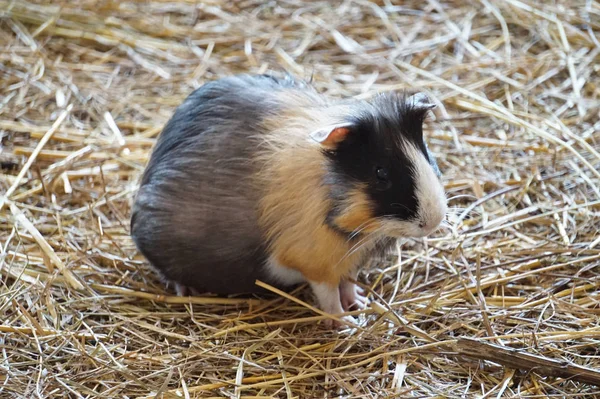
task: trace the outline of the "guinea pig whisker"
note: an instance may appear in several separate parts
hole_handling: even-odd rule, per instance
[[[475,209],[472,209],[467,216],[471,215],[480,216],[484,213],[480,211]],[[459,210],[455,211],[449,212],[447,213],[450,214],[456,217],[458,217],[465,211],[463,210]],[[463,217],[464,220],[467,217]]]
[[[479,199],[476,196],[467,194],[459,194],[457,195],[456,195],[447,199],[447,201],[451,201],[456,199],[465,198],[477,200]]]
[[[379,230],[368,233],[349,249],[342,257],[338,262],[336,266],[344,260],[355,253],[362,248],[379,238]]]
[[[408,207],[400,203],[391,203],[390,206],[393,207],[397,208],[399,207],[403,208],[410,213],[411,211]]]
[[[365,227],[355,230],[350,234],[347,240],[347,242],[349,242],[354,239],[362,233],[366,228],[366,225]]]
[[[383,234],[387,236],[398,236],[398,233],[402,233],[401,236],[411,236],[403,229],[397,227],[396,220],[393,216],[385,216],[381,218],[383,227],[381,228]]]
[[[363,238],[353,245],[347,252],[342,259],[346,258],[354,253],[373,239],[376,238],[378,231],[374,231],[376,232],[371,232],[366,234]]]
[[[441,223],[436,230],[437,231],[441,229],[446,230],[452,230],[452,226],[446,223]]]
[[[349,237],[347,241],[349,241],[353,239],[363,232],[368,226],[368,225],[373,222],[371,220],[367,220],[361,224],[354,230],[352,232]]]

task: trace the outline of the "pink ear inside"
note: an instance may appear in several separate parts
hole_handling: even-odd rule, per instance
[[[333,129],[321,143],[324,147],[333,148],[335,147],[346,138],[350,131],[347,127],[337,127]]]

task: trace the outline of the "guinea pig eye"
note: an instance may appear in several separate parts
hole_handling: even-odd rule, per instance
[[[376,170],[376,175],[378,180],[387,181],[389,178],[389,174],[386,168],[382,167],[377,167]]]
[[[375,172],[377,180],[377,189],[380,190],[385,190],[391,187],[391,183],[389,179],[389,173],[387,169],[383,167],[377,167],[375,168]]]

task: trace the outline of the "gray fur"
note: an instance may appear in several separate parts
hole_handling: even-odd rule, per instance
[[[274,109],[272,98],[273,92],[295,84],[287,79],[281,81],[268,77],[237,76],[208,83],[191,94],[177,110],[160,135],[144,175],[133,209],[131,228],[133,239],[140,250],[152,264],[167,279],[195,288],[199,291],[221,294],[258,291],[254,279],[270,280],[262,271],[266,256],[261,235],[257,228],[257,191],[249,177],[255,174],[257,166],[252,163],[252,152],[257,147],[258,122]]]

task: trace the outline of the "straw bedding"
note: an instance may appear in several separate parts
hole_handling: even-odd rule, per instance
[[[600,7],[596,1],[466,0],[442,1],[204,1],[75,1],[33,2],[0,0],[0,203],[0,398],[75,398],[230,397],[234,398],[435,397],[600,397],[600,293],[599,109]],[[135,249],[127,232],[130,207],[144,165],[161,127],[185,96],[206,81],[238,72],[285,71],[312,80],[318,89],[333,96],[366,96],[384,90],[424,90],[439,104],[425,131],[444,173],[451,209],[448,227],[424,241],[409,241],[388,258],[372,263],[359,278],[371,291],[372,306],[360,316],[363,325],[354,331],[328,332],[306,289],[253,300],[203,297],[179,298],[159,282]]]

